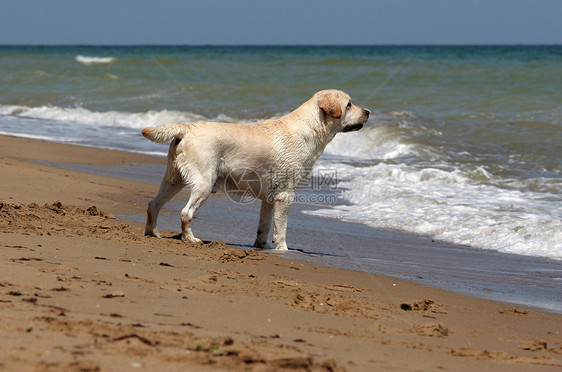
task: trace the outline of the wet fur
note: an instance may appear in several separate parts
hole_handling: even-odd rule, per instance
[[[368,119],[369,111],[351,104],[350,98],[344,91],[326,90],[317,93],[309,100],[292,112],[278,119],[268,120],[250,125],[243,125],[227,123],[204,122],[189,124],[171,124],[144,128],[142,135],[157,143],[170,143],[167,168],[158,193],[148,204],[145,234],[158,237],[157,218],[162,206],[187,185],[191,190],[189,201],[181,213],[182,231],[182,240],[189,242],[201,242],[193,234],[190,227],[195,211],[202,205],[211,193],[216,191],[250,188],[262,202],[257,237],[253,246],[261,248],[269,248],[267,240],[273,219],[273,242],[278,250],[287,250],[286,237],[287,221],[291,202],[298,191],[301,170],[311,168],[329,142],[340,132],[359,130]],[[253,183],[235,182],[249,169],[259,176],[259,186]]]

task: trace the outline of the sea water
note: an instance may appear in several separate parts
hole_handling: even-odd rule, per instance
[[[342,89],[351,95],[355,104],[372,110],[371,118],[360,132],[338,134],[317,163],[317,171],[336,176],[339,202],[326,203],[308,213],[418,234],[476,248],[560,260],[562,251],[562,46],[482,46],[264,47],[196,47],[174,46],[96,47],[22,47],[0,47],[0,133],[105,148],[164,155],[168,147],[152,143],[139,134],[143,127],[175,122],[218,121],[246,124],[286,114],[308,99],[316,91],[328,88]]]

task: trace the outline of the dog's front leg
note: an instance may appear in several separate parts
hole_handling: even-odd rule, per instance
[[[267,241],[269,233],[271,226],[271,221],[273,216],[274,204],[269,202],[266,200],[262,200],[261,208],[260,213],[260,218],[257,233],[257,237],[254,244],[254,247],[259,248],[269,249],[270,247]]]
[[[274,206],[274,227],[273,242],[278,250],[286,251],[288,248],[286,242],[286,233],[289,214],[291,203],[293,199],[292,194],[284,192],[275,199]]]

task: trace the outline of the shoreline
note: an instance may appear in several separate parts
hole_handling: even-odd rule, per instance
[[[283,256],[321,265],[390,276],[471,296],[519,305],[523,305],[540,310],[562,314],[562,295],[559,290],[558,281],[562,268],[557,260],[541,257],[518,255],[482,249],[435,240],[431,237],[400,231],[375,228],[363,224],[307,214],[319,206],[295,203],[291,211],[289,244],[292,249]],[[251,242],[259,210],[259,202],[243,203],[233,203],[225,194],[213,194],[198,212],[194,225],[195,233],[208,240],[224,240],[227,244],[246,249],[253,249]],[[111,166],[40,162],[46,165],[83,172],[158,185],[163,175],[165,165],[140,163]],[[176,231],[179,227],[179,214],[187,200],[187,196],[179,196],[166,205],[159,222],[160,227],[166,230]],[[142,214],[120,214],[119,218],[132,222],[144,223],[146,216]],[[240,233],[230,230],[233,224]]]
[[[45,165],[38,161],[110,166],[135,163],[162,164],[161,160],[141,155],[0,136],[3,180],[0,186],[3,218],[0,239],[2,243],[0,311],[3,315],[2,366],[8,370],[54,366],[51,368],[98,366],[101,370],[162,365],[170,369],[193,368],[245,370],[250,365],[271,369],[294,368],[313,370],[365,370],[384,367],[402,370],[423,369],[484,370],[506,366],[514,370],[554,370],[562,366],[561,315],[462,295],[398,279],[363,272],[320,266],[288,257],[248,249],[232,248],[220,240],[199,246],[184,244],[172,238],[175,232],[165,231],[166,239],[143,238],[141,224],[114,218],[110,215],[143,215],[147,202],[156,192],[158,186]],[[231,210],[218,215],[210,213],[207,219],[216,218],[215,225]]]

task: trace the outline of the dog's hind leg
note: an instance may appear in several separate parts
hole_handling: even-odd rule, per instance
[[[260,218],[257,233],[257,237],[254,244],[254,247],[267,249],[271,247],[268,244],[267,240],[271,226],[271,223],[273,214],[274,204],[270,203],[266,200],[262,200],[261,208],[260,213]]]
[[[190,198],[188,202],[184,208],[181,212],[182,235],[181,237],[182,241],[186,242],[195,243],[201,242],[201,240],[195,237],[192,232],[190,227],[194,214],[199,207],[207,200],[212,191],[214,182],[211,183],[202,185],[202,184],[197,185],[197,187],[192,188]]]
[[[158,193],[155,198],[148,203],[147,214],[147,219],[145,227],[145,235],[159,237],[161,236],[157,228],[157,220],[160,209],[180,191],[182,190],[185,184],[177,179],[175,183],[170,183],[165,177],[162,182]]]

